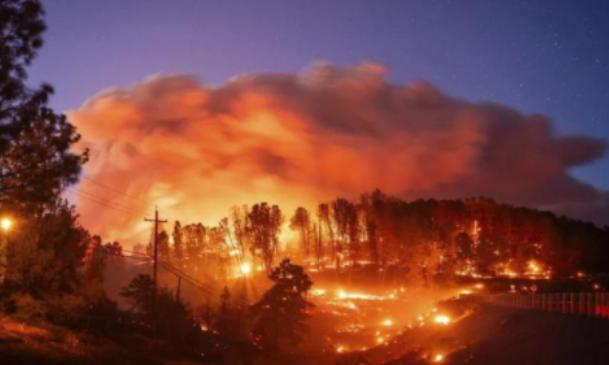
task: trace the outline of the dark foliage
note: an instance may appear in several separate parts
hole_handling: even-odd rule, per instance
[[[305,299],[306,292],[312,287],[312,282],[301,266],[292,264],[289,259],[285,259],[268,275],[274,284],[251,309],[253,320],[253,326],[252,333],[255,343],[265,349],[277,349],[286,346],[293,348],[301,340],[307,329],[305,321],[308,317],[307,310],[313,305]]]

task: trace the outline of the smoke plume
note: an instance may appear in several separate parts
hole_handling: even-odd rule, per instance
[[[569,175],[569,168],[588,163],[604,155],[606,141],[586,136],[558,136],[553,133],[551,121],[540,115],[526,115],[505,105],[493,103],[473,103],[452,97],[424,81],[397,86],[387,80],[385,67],[368,62],[349,69],[319,63],[298,74],[264,74],[239,76],[218,87],[204,86],[191,76],[156,76],[131,87],[105,90],[68,114],[83,136],[82,146],[91,149],[91,161],[85,166],[85,176],[74,195],[83,224],[107,238],[128,240],[141,237],[148,226],[142,219],[158,206],[163,216],[172,220],[214,222],[227,214],[232,205],[265,201],[279,203],[289,215],[298,204],[309,205],[338,196],[352,198],[376,188],[404,198],[489,196],[503,202],[553,210],[559,213],[603,223],[600,213],[609,213],[607,193]]]

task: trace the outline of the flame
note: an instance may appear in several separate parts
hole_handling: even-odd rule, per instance
[[[252,267],[250,263],[246,262],[242,262],[239,267],[240,271],[243,276],[248,276],[250,275],[252,271]]]
[[[390,318],[385,318],[381,323],[382,326],[387,327],[392,327],[394,325],[394,321]]]
[[[450,324],[451,320],[451,319],[448,315],[442,314],[437,314],[434,318],[434,322],[441,325],[446,325]]]

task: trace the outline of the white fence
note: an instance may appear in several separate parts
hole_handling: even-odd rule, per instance
[[[489,298],[489,302],[499,305],[532,310],[570,314],[609,319],[609,292],[576,292],[574,293],[515,293],[494,295]]]

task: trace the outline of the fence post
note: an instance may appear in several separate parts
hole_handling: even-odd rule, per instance
[[[570,300],[570,311],[568,311],[572,314],[574,314],[576,313],[575,308],[575,295],[572,291],[570,294],[569,292]]]

